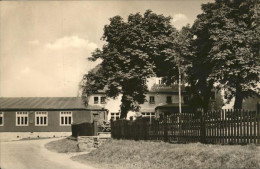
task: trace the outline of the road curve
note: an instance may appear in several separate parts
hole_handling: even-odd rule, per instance
[[[69,154],[64,154],[52,152],[46,149],[44,145],[49,142],[56,139],[43,139],[41,140],[36,140],[18,141],[4,142],[0,142],[0,169],[94,169],[94,168],[71,160]]]

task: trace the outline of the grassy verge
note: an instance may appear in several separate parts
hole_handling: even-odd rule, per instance
[[[80,152],[80,151],[77,145],[77,141],[71,140],[72,139],[63,138],[65,139],[56,140],[48,143],[44,146],[49,150],[54,151],[60,153],[78,152]]]
[[[110,140],[99,148],[87,154],[72,157],[72,159],[83,163],[87,163],[91,162],[94,166],[111,169],[142,169],[146,168],[157,169],[194,168],[260,168],[260,149],[254,145],[241,146],[229,145],[224,146],[218,145],[204,145],[199,143],[189,144],[172,144],[161,142],[130,141],[128,140]]]

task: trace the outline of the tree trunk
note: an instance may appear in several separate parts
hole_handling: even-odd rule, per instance
[[[124,92],[122,95],[120,109],[121,113],[120,111],[120,118],[122,119],[126,119],[127,115],[127,114],[129,110],[128,102],[126,98],[126,94]]]
[[[240,87],[237,87],[236,90],[235,98],[234,109],[242,109],[243,97],[243,95]]]
[[[208,82],[206,81],[208,80],[204,79],[204,87],[205,85],[204,91],[202,95],[203,96],[202,101],[202,106],[204,113],[207,113],[209,109],[209,105],[210,101],[211,91],[213,87],[213,83],[212,81]]]
[[[126,109],[122,108],[121,109],[120,118],[122,119],[126,119],[128,111]]]
[[[210,100],[210,95],[211,94],[207,93],[204,95],[203,102],[203,112],[206,113],[208,112]]]

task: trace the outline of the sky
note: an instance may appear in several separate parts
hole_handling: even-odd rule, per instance
[[[192,24],[196,18],[197,15],[201,13],[201,4],[206,3],[211,0],[186,0],[172,1],[168,0],[162,1],[112,1],[108,0],[104,1],[0,1],[0,97],[73,97],[80,96],[79,85],[82,78],[89,70],[95,67],[98,63],[89,62],[87,59],[96,48],[101,48],[104,43],[101,39],[104,26],[109,23],[109,18],[119,15],[126,19],[129,14],[139,12],[143,14],[145,10],[149,9],[158,14],[162,14],[173,18],[171,23],[178,29],[187,24]]]

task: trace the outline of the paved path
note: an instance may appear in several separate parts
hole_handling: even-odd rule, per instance
[[[4,142],[0,142],[0,169],[94,169],[93,167],[87,166],[71,160],[70,155],[52,152],[44,148],[44,145],[49,142],[55,139],[44,139],[42,140],[36,140],[20,141]]]

